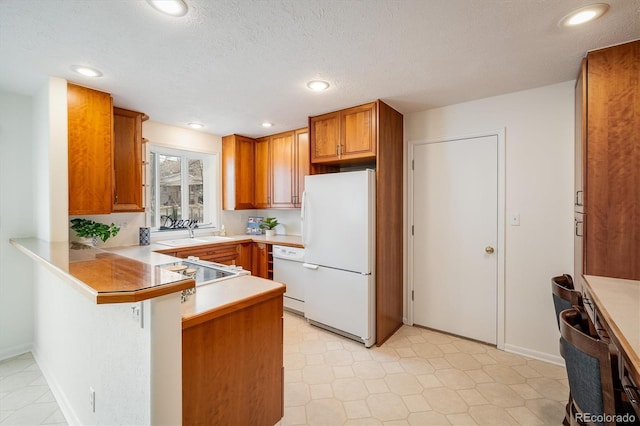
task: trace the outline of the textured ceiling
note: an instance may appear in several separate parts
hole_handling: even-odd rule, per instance
[[[180,126],[195,120],[206,124],[204,131],[220,135],[235,133],[256,136],[307,126],[307,117],[381,98],[401,112],[407,113],[574,79],[586,51],[640,38],[640,0],[608,0],[611,9],[600,19],[581,28],[561,28],[556,24],[566,13],[594,1],[572,0],[185,0],[190,10],[183,18],[166,17],[141,0],[0,0],[0,90],[31,95],[44,86],[47,76],[55,76],[112,93],[116,106],[143,111],[154,121]],[[100,79],[91,79],[72,73],[71,64],[92,65],[105,73]],[[315,77],[331,81],[331,89],[321,93],[309,92],[304,84]],[[264,119],[276,124],[268,131],[259,126]]]

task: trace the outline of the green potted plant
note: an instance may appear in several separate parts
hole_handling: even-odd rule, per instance
[[[79,218],[71,219],[71,227],[76,233],[78,237],[86,238],[90,238],[92,242],[92,245],[96,246],[99,239],[105,242],[111,237],[115,237],[121,229],[112,223],[108,225],[90,220]]]
[[[268,217],[264,219],[264,221],[260,224],[260,228],[265,230],[265,236],[270,237],[276,236],[275,235],[275,230],[274,228],[279,224],[278,220],[274,217]]]

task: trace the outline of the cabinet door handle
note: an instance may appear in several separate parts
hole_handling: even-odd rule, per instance
[[[575,236],[579,237],[583,237],[584,235],[583,230],[583,226],[582,227],[579,225],[583,225],[583,222],[584,221],[575,220]]]

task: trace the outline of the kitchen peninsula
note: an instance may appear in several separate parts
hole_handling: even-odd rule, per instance
[[[198,287],[196,292],[181,303],[181,291],[195,286],[194,280],[159,266],[174,262],[176,258],[155,252],[159,244],[102,250],[67,242],[50,242],[30,238],[10,240],[12,245],[35,260],[35,269],[45,268],[59,279],[51,280],[36,303],[44,307],[41,314],[50,326],[48,339],[52,344],[39,349],[49,359],[60,360],[43,372],[68,419],[77,424],[185,424],[221,423],[276,424],[283,415],[282,295],[286,289],[283,284],[248,275],[234,276]],[[69,403],[87,392],[92,403],[85,406]]]

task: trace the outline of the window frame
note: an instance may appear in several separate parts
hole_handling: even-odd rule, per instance
[[[198,223],[198,228],[218,228],[221,211],[221,206],[219,192],[221,178],[220,173],[219,154],[211,152],[201,152],[155,144],[151,142],[147,144],[148,173],[146,189],[146,197],[149,201],[149,208],[147,208],[147,223],[152,224],[152,216],[155,216],[155,226],[151,228],[151,232],[166,232],[177,231],[173,229],[160,229],[160,210],[156,202],[156,211],[152,212],[151,206],[152,194],[154,190],[156,194],[160,194],[160,181],[158,176],[152,177],[152,169],[158,170],[158,154],[163,155],[179,157],[181,162],[181,198],[180,202],[182,214],[189,211],[189,164],[189,160],[201,160],[203,164],[203,221]],[[155,165],[150,164],[155,157]],[[152,182],[156,183],[153,189]]]

